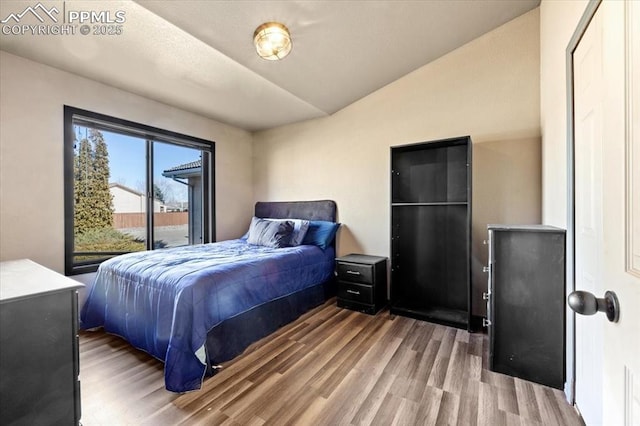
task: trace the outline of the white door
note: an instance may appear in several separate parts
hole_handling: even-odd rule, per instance
[[[640,192],[638,154],[640,150],[639,97],[640,41],[638,34],[640,1],[604,1],[599,7],[574,53],[574,125],[575,199],[575,290],[585,290],[602,299],[607,289],[616,293],[620,304],[620,317],[617,323],[609,322],[603,312],[590,316],[576,315],[576,372],[575,403],[588,426],[613,425],[640,426],[640,261],[640,234]]]

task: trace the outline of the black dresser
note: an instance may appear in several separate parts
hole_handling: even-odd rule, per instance
[[[80,399],[78,336],[77,289],[83,285],[29,260],[0,262],[0,423],[14,425],[78,425],[81,420]]]
[[[386,305],[387,297],[387,258],[383,257],[358,254],[350,254],[336,259],[336,267],[338,282],[337,306],[363,312],[369,314],[375,314]]]
[[[559,389],[563,389],[565,376],[565,230],[545,225],[514,226],[508,225],[489,225],[489,274],[488,291],[484,296],[487,301],[488,320],[484,322],[488,327],[490,345],[489,366],[491,370],[528,380]]]

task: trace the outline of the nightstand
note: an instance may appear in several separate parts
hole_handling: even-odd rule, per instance
[[[336,259],[336,270],[338,282],[337,306],[375,315],[387,303],[387,257],[382,257],[357,254],[350,254]]]

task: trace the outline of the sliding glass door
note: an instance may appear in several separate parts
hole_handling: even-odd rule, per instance
[[[213,237],[213,143],[88,112],[66,107],[65,116],[65,198],[66,265],[68,274],[93,271],[99,263],[114,256],[136,251],[159,249],[210,242]]]
[[[171,247],[202,243],[203,239],[202,218],[203,196],[202,151],[193,148],[158,142],[153,144],[153,186],[156,197],[154,201],[153,230],[154,248]]]

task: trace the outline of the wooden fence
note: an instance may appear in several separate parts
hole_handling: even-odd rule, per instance
[[[146,226],[146,213],[113,213],[113,226],[116,229],[131,228],[140,228]],[[163,226],[176,226],[188,224],[188,212],[168,212],[164,213],[154,213],[154,226],[158,227]]]

